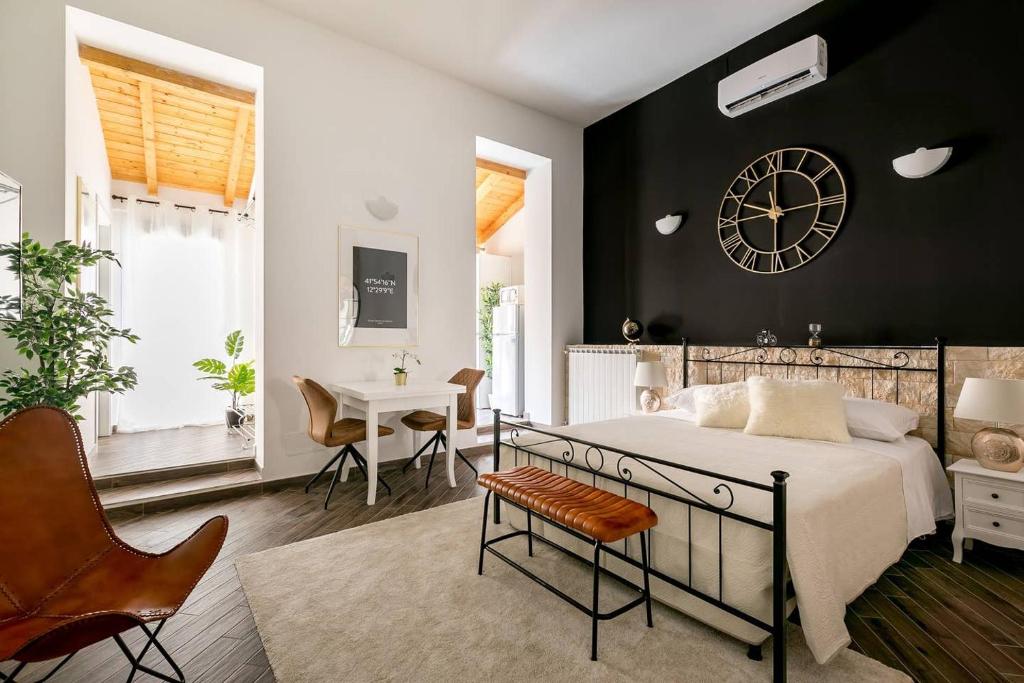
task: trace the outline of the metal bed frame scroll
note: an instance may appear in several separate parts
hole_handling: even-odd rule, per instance
[[[786,490],[787,471],[771,471],[772,482],[747,480],[572,437],[556,432],[501,419],[500,409],[493,410],[493,470],[500,471],[502,446],[514,451],[514,465],[533,464],[570,477],[569,472],[589,478],[595,487],[600,479],[604,488],[628,496],[646,496],[648,507],[653,500],[671,501],[688,507],[688,560],[686,577],[671,576],[651,564],[647,571],[666,583],[764,631],[772,637],[773,681],[786,681]],[[898,404],[900,372],[934,373],[937,381],[937,453],[942,461],[944,450],[944,341],[940,338],[931,346],[833,346],[816,348],[780,346],[771,330],[761,330],[753,347],[727,351],[717,356],[705,346],[698,358],[690,358],[684,338],[683,369],[685,387],[691,363],[705,364],[705,384],[710,380],[710,366],[741,365],[745,378],[750,368],[760,374],[765,366],[785,367],[787,378],[795,368],[815,368],[815,377],[824,368],[835,370],[837,382],[843,369],[868,370],[873,394],[876,371],[890,371],[895,379],[896,400]],[[755,527],[772,535],[772,604],[770,624],[725,602],[723,592],[722,520],[727,519]],[[717,517],[718,550],[717,554],[718,594],[707,594],[693,586],[692,518],[696,510]],[[772,517],[768,520],[743,515],[732,510],[735,499],[733,486],[771,496]],[[628,538],[619,547],[605,546],[605,552],[642,571],[642,563],[628,554]],[[909,351],[936,351],[934,367],[911,362]],[[868,349],[892,350],[891,360],[868,359]],[[657,488],[634,480],[634,472],[642,472],[659,484]],[[493,523],[501,523],[500,499],[494,498]],[[749,646],[748,657],[761,660],[761,646]],[[527,535],[576,555],[527,529]],[[693,481],[682,483],[673,476],[677,473],[701,483],[700,491]],[[523,440],[525,434],[537,435],[541,440]],[[801,352],[808,353],[806,362],[800,361]],[[538,449],[546,444],[553,452]],[[504,427],[508,438],[501,438]],[[649,540],[647,550],[654,553]]]

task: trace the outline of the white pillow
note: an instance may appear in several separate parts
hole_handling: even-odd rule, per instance
[[[761,377],[752,377],[747,380],[750,412],[744,431],[749,434],[849,443],[851,439],[847,426],[843,398],[844,388],[836,382],[824,381],[779,380]]]
[[[667,396],[664,400],[666,404],[675,408],[682,409],[692,412],[696,411],[694,396],[696,390],[700,386],[691,386],[679,390]]]
[[[714,385],[702,385],[696,388],[694,395],[696,422],[697,426],[737,429],[742,429],[746,425],[750,409],[748,399],[748,389],[744,381],[724,384]]]
[[[844,399],[848,428],[851,436],[889,442],[900,440],[908,433],[918,427],[919,415],[914,411],[903,406],[876,400],[849,397]]]

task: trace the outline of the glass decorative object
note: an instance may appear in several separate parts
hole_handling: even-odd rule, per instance
[[[808,341],[808,347],[820,348],[822,346],[823,342],[820,336],[822,329],[822,325],[818,323],[810,323],[808,328],[811,336]]]

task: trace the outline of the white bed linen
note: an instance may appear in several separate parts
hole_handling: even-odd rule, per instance
[[[908,542],[936,531],[935,521],[954,517],[954,506],[950,487],[944,471],[929,443],[923,439],[913,436],[907,436],[902,439],[890,442],[854,437],[851,446],[883,455],[896,461],[901,465],[905,501],[907,509],[907,526]],[[684,408],[657,412],[655,416],[695,423],[694,414]]]
[[[817,661],[825,663],[850,642],[844,623],[845,607],[901,556],[908,542],[908,507],[904,501],[904,463],[929,471],[913,453],[921,454],[916,443],[901,450],[892,444],[839,444],[747,435],[738,430],[699,428],[666,411],[654,416],[640,416],[574,426],[561,430],[570,436],[718,472],[770,483],[771,468],[790,471],[787,557],[800,608],[805,637]],[[718,516],[697,510],[691,514],[686,505],[656,497],[650,502],[659,516],[659,524],[652,532],[652,565],[684,581],[692,571],[692,586],[712,596],[722,587],[726,603],[766,621],[771,621],[771,535],[754,527],[726,519],[723,527],[724,575],[721,587],[718,580]],[[763,631],[662,582],[652,582],[654,597],[748,643],[761,643],[767,638]],[[732,511],[755,518],[770,520],[770,495],[735,486],[736,501]],[[535,530],[587,556],[587,547],[547,525],[535,524]],[[725,499],[708,495],[707,479],[668,469],[672,477],[718,502]],[[633,466],[633,481],[665,490],[672,490],[655,473]],[[609,557],[608,568],[628,577],[639,578],[633,568]],[[540,445],[535,448],[559,458],[565,442]],[[617,458],[609,453],[601,470],[614,476]],[[504,447],[502,468],[514,466],[513,449]],[[597,479],[596,484],[622,494],[622,485]],[[526,523],[510,509],[509,520],[517,527]],[[645,501],[647,494],[631,488],[629,497]],[[569,471],[570,475],[591,483],[591,474]],[[525,432],[517,441],[524,445],[537,436]],[[576,448],[575,460],[582,465],[585,448]],[[916,487],[910,498],[924,500]],[[637,556],[636,542],[626,551]],[[692,545],[687,539],[692,525]]]

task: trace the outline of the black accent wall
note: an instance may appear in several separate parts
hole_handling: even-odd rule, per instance
[[[646,324],[645,342],[671,343],[683,336],[702,343],[751,342],[757,329],[770,326],[785,342],[804,340],[808,322],[822,322],[827,343],[925,343],[940,335],[954,344],[1024,345],[1024,16],[1024,2],[997,0],[875,1],[827,0],[585,129],[584,256],[585,342],[622,342],[618,327],[627,315]],[[808,265],[780,275],[758,275],[741,270],[722,253],[715,222],[725,189],[747,164],[770,150],[803,145],[829,154],[844,172],[849,196],[846,219],[831,245]],[[816,32],[829,44],[828,80],[731,120],[717,109],[717,82],[728,74]],[[894,174],[890,160],[920,147],[954,146],[951,162],[931,177],[909,181]],[[680,210],[688,214],[680,230],[668,237],[656,233],[654,220]]]

